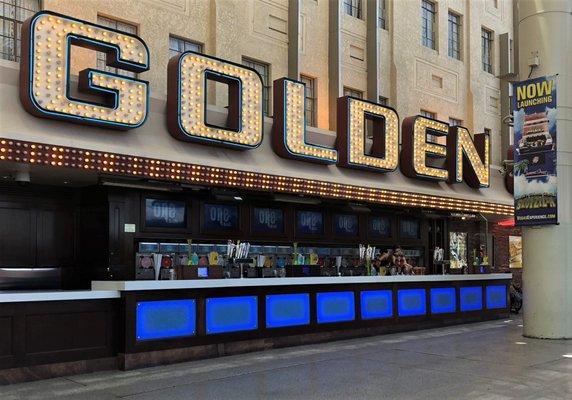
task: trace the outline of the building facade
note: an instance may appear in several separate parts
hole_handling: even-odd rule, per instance
[[[124,1],[0,0],[2,27],[0,83],[0,286],[11,289],[64,289],[63,293],[34,292],[34,301],[54,301],[38,310],[27,305],[27,294],[6,293],[0,299],[24,305],[0,304],[0,314],[26,322],[31,309],[47,316],[39,324],[8,327],[18,342],[27,336],[20,332],[37,332],[38,345],[0,359],[0,369],[101,358],[127,369],[145,365],[139,353],[165,349],[164,362],[178,361],[176,349],[198,346],[199,352],[219,344],[254,337],[280,338],[286,331],[274,330],[266,316],[268,297],[286,290],[307,311],[291,332],[313,343],[315,330],[348,329],[358,335],[374,327],[385,333],[387,319],[367,320],[365,289],[385,290],[384,311],[408,330],[416,320],[424,327],[507,317],[509,274],[489,272],[510,272],[509,237],[521,234],[512,227],[513,197],[506,186],[503,163],[510,143],[509,126],[502,123],[509,110],[508,81],[513,78],[513,1],[379,0],[251,0],[247,1],[157,0]],[[138,303],[164,304],[162,300],[189,300],[185,312],[195,314],[196,326],[185,326],[185,334],[173,342],[161,335],[146,339],[137,331]],[[242,297],[246,327],[229,326],[223,331],[209,330],[209,299]],[[335,322],[321,318],[323,291],[345,281],[344,292],[332,295],[345,304],[345,315]],[[63,321],[76,321],[78,310],[88,310],[81,325],[87,341],[69,344],[65,335],[50,334],[55,343],[43,341],[42,332],[60,332]],[[394,255],[390,266],[370,265],[375,251]],[[181,67],[186,59],[209,66],[193,76]],[[241,258],[232,241],[252,243],[251,258]],[[186,134],[182,114],[199,119]],[[300,96],[285,96],[287,82],[299,89]],[[309,293],[296,293],[301,282],[307,282]],[[423,174],[427,169],[438,170],[440,177]],[[439,293],[446,296],[448,306],[442,309]],[[399,312],[399,303],[417,310]],[[248,126],[248,135],[232,124]],[[212,126],[223,133],[213,139]],[[351,104],[363,107],[351,114]]]
[[[338,97],[347,94],[388,105],[396,109],[400,116],[424,115],[455,125],[463,125],[473,133],[488,132],[491,136],[491,167],[500,172],[510,139],[508,127],[501,123],[509,104],[507,79],[512,76],[512,22],[513,6],[511,1],[375,1],[187,1],[91,1],[87,4],[73,1],[29,0],[3,3],[5,31],[1,64],[7,78],[18,70],[20,25],[23,20],[39,9],[50,10],[140,36],[150,48],[150,70],[138,74],[138,78],[149,81],[152,112],[161,113],[167,92],[167,64],[170,57],[181,51],[192,50],[255,68],[262,76],[264,87],[264,114],[272,117],[272,81],[286,76],[306,83],[306,113],[310,135],[317,143],[329,145],[335,142],[336,102]],[[114,73],[113,68],[106,67],[103,54],[74,46],[71,74],[95,65]],[[212,85],[208,90],[208,104],[222,108],[227,105],[226,90],[222,85]]]
[[[93,1],[87,2],[41,0],[3,1],[5,25],[12,24],[16,27],[5,30],[3,59],[13,61],[18,59],[17,32],[22,20],[34,10],[50,10],[138,35],[149,45],[151,69],[138,76],[150,82],[151,97],[160,101],[167,99],[167,62],[173,54],[186,50],[194,50],[226,60],[255,67],[262,75],[265,87],[265,114],[272,115],[272,81],[285,76],[302,80],[307,86],[309,124],[321,130],[335,130],[335,111],[331,103],[344,93],[393,106],[401,116],[424,114],[446,122],[463,125],[473,132],[490,132],[492,141],[492,165],[499,168],[506,157],[509,131],[502,126],[503,102],[508,107],[508,82],[512,53],[501,45],[502,36],[513,32],[513,2],[504,0],[448,1],[413,0],[399,1],[384,0],[216,1],[197,0],[159,1]],[[73,73],[105,61],[91,51],[74,48]],[[212,88],[210,103],[224,106],[226,102],[224,89]],[[9,68],[18,64],[2,63]]]
[[[81,2],[71,1],[2,1],[4,30],[1,66],[2,75],[2,119],[0,139],[15,140],[2,154],[4,180],[11,181],[21,173],[32,178],[32,183],[81,187],[99,184],[103,175],[123,174],[116,168],[108,168],[109,157],[144,158],[152,170],[154,162],[185,163],[206,171],[201,178],[161,175],[161,179],[234,188],[330,197],[389,206],[486,214],[476,219],[476,231],[489,230],[478,221],[495,222],[511,215],[513,199],[505,185],[503,162],[509,141],[508,127],[502,123],[503,110],[508,107],[508,81],[512,74],[512,2],[508,1],[323,1],[99,1]],[[336,147],[337,98],[347,95],[393,107],[401,119],[417,114],[467,129],[473,134],[490,134],[490,186],[475,190],[464,183],[453,184],[408,178],[398,170],[380,173],[283,159],[272,150],[274,81],[284,76],[305,83],[305,110],[308,141],[318,146]],[[149,69],[138,74],[106,65],[105,53],[72,45],[69,60],[72,96],[79,71],[92,68],[149,81],[149,111],[145,124],[123,133],[105,129],[37,118],[27,113],[17,99],[19,90],[21,23],[40,9],[55,12],[143,38],[149,50]],[[255,69],[262,79],[263,138],[260,148],[242,151],[182,142],[170,135],[167,126],[167,67],[170,57],[190,50]],[[90,157],[73,160],[74,169],[61,172],[45,168],[33,155],[20,153],[17,146],[25,146],[24,142],[53,146],[57,161],[64,158],[60,152],[87,151]],[[207,80],[208,118],[224,123],[229,109],[228,89],[223,83]],[[486,240],[489,247],[506,248],[509,235],[474,241],[473,250]],[[241,178],[240,185],[218,172],[220,168]],[[50,165],[68,167],[73,163],[67,159]],[[367,126],[365,148],[373,146]],[[430,256],[429,243],[424,243],[426,261]],[[156,179],[160,176],[151,172],[141,178]],[[432,139],[445,145],[444,136]],[[498,259],[509,259],[505,250]],[[249,183],[253,176],[261,185]]]

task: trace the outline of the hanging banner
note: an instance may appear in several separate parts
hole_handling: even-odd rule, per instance
[[[514,120],[514,180],[515,222],[517,226],[557,224],[557,181],[556,158],[556,117],[557,113],[556,98],[556,76],[531,79],[513,84],[512,109]]]

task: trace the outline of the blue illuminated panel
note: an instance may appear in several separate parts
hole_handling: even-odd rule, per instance
[[[327,323],[349,321],[355,320],[355,304],[354,293],[350,291],[344,292],[332,292],[316,293],[317,319],[317,323]]]
[[[482,286],[476,286],[474,287],[460,287],[460,307],[461,311],[474,311],[481,310],[483,306],[482,301]]]
[[[393,311],[392,290],[376,290],[374,291],[362,291],[360,294],[361,316],[362,319],[370,319],[387,318],[393,316]]]
[[[400,317],[407,316],[417,316],[426,314],[426,293],[425,289],[403,289],[398,291],[398,314]]]
[[[506,285],[490,285],[486,287],[486,301],[487,309],[501,309],[507,307],[507,292]]]
[[[302,293],[298,294],[266,295],[266,328],[272,328],[305,325],[310,324],[310,309],[309,300],[310,298],[308,293]]]
[[[206,298],[206,334],[213,334],[253,330],[258,329],[258,305],[256,296],[240,296],[238,297],[232,297],[210,298]]]
[[[430,288],[431,314],[448,313],[452,313],[456,311],[456,301],[455,288]]]
[[[152,301],[138,302],[136,308],[136,337],[138,341],[158,339],[162,339],[195,335],[196,329],[196,306],[195,300],[168,300],[164,301]]]

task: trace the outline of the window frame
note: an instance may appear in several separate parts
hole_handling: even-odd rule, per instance
[[[493,53],[494,49],[494,31],[487,28],[483,26],[481,29],[481,50],[482,71],[492,74],[494,73],[494,65],[493,63],[494,57]]]
[[[139,26],[136,24],[112,17],[106,15],[98,14],[97,17],[97,24],[117,31],[122,32],[133,35],[138,35]],[[107,60],[106,52],[96,51],[96,63],[97,69],[118,75],[133,78],[137,78],[137,73],[125,70],[115,67],[108,66],[106,62]],[[118,26],[120,24],[123,26],[128,26],[134,28],[133,32],[122,29]],[[113,22],[114,26],[107,25],[102,21],[105,20]]]
[[[200,42],[187,39],[173,34],[169,34],[169,50],[168,48],[169,54],[169,59],[182,53],[186,51],[193,51],[197,53],[204,53],[204,44]],[[171,43],[172,40],[177,41],[180,49],[181,42],[184,46],[183,51],[176,50],[172,48]],[[187,49],[187,45],[196,46],[198,50],[191,49]]]
[[[438,18],[437,16],[438,12],[437,3],[429,0],[422,0],[421,3],[421,44],[425,47],[429,48],[433,50],[438,50],[437,41],[438,41],[437,34],[438,27],[437,26]],[[431,18],[427,18],[428,14],[431,14]]]
[[[0,55],[0,59],[15,62],[20,62],[21,56],[20,52],[22,35],[21,30],[24,21],[42,9],[42,0],[32,0],[28,3],[34,3],[33,5],[38,9],[26,8],[29,4],[23,4],[19,1],[15,1],[13,5],[8,3],[4,0],[0,0],[0,7],[1,11],[0,18],[3,28],[11,25],[12,29],[9,29],[0,31],[0,42],[1,46]],[[12,6],[14,10],[14,16],[4,15],[4,11]],[[8,48],[7,52],[3,51]],[[11,46],[7,45],[11,42]],[[22,19],[17,18],[22,16]]]
[[[431,111],[424,109],[420,109],[419,115],[420,115],[424,117],[434,119],[436,120],[437,118],[437,114]]]
[[[271,94],[272,89],[271,78],[271,64],[246,56],[242,56],[242,65],[253,69],[258,72],[261,77],[263,86],[262,100],[263,104],[263,116],[271,116],[272,109],[271,106]],[[258,69],[265,69],[264,73]]]
[[[420,109],[419,114],[420,116],[431,119],[436,120],[438,119],[436,113],[425,109]],[[439,138],[440,137],[432,134],[427,134],[427,138],[432,142],[434,143],[438,143]]]
[[[387,23],[387,1],[385,0],[378,0],[378,28],[386,30],[388,30]]]
[[[347,86],[343,86],[343,94],[344,96],[348,96],[356,98],[363,100],[364,98],[364,91]]]
[[[462,59],[462,34],[463,24],[462,15],[451,10],[449,10],[448,15],[448,57],[461,61]],[[456,32],[452,32],[452,27],[456,28]],[[456,19],[456,21],[452,21],[452,18]],[[455,37],[453,35],[456,33]]]
[[[343,0],[342,2],[342,6],[345,13],[345,14],[358,19],[363,19],[363,9],[362,0]]]
[[[317,84],[316,86],[317,79],[308,75],[300,74],[300,81],[305,84],[304,93],[304,111],[306,126],[317,127],[317,99]],[[308,87],[311,91],[311,96],[308,96]],[[309,119],[308,113],[312,116]]]
[[[449,126],[462,126],[463,122],[463,120],[452,117],[449,117]]]

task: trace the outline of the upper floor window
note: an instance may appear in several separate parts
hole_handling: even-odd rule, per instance
[[[362,1],[360,0],[343,0],[343,7],[346,14],[354,17],[360,19],[362,18]]]
[[[482,28],[481,36],[482,38],[482,66],[483,70],[489,73],[493,73],[492,57],[493,41],[493,32],[485,28]]]
[[[386,23],[387,21],[387,17],[386,0],[379,0],[378,5],[378,27],[382,29],[387,29]]]
[[[186,51],[193,51],[197,53],[203,53],[203,48],[202,44],[190,41],[173,36],[169,36],[169,58],[171,58]]]
[[[455,13],[449,12],[448,17],[448,56],[460,60],[461,58],[461,16]]]
[[[420,110],[420,115],[424,117],[436,120],[437,118],[437,114],[426,110]],[[437,143],[439,139],[438,138],[436,135],[431,134],[427,134],[427,138],[430,142],[434,142]]]
[[[449,125],[452,126],[461,126],[463,121],[455,118],[450,117],[449,120]]]
[[[262,79],[263,87],[263,114],[266,116],[270,115],[270,92],[271,88],[269,83],[270,81],[270,64],[264,63],[250,59],[246,57],[242,57],[242,64],[257,71],[260,75]]]
[[[137,26],[124,22],[102,16],[98,16],[97,21],[98,24],[103,26],[123,32],[136,35],[137,33]],[[132,77],[136,77],[136,73],[121,69],[120,69],[106,65],[106,53],[102,52],[97,52],[97,69],[124,76]]]
[[[422,43],[423,45],[432,49],[436,49],[436,14],[437,12],[435,3],[427,0],[422,0]]]
[[[20,61],[21,35],[21,30],[22,24],[25,20],[33,15],[40,10],[40,0],[0,0],[0,37],[1,41],[0,58],[16,62]]]
[[[344,86],[343,89],[343,95],[345,96],[349,96],[354,97],[359,99],[363,99],[363,91]]]
[[[316,94],[315,79],[307,76],[301,75],[300,79],[305,85],[305,112],[306,124],[313,127],[317,126],[317,117],[316,98]]]
[[[380,96],[378,98],[378,102],[380,105],[387,106],[389,101],[388,97]]]
[[[420,115],[424,117],[433,119],[437,119],[436,113],[431,112],[426,110],[420,110]]]

